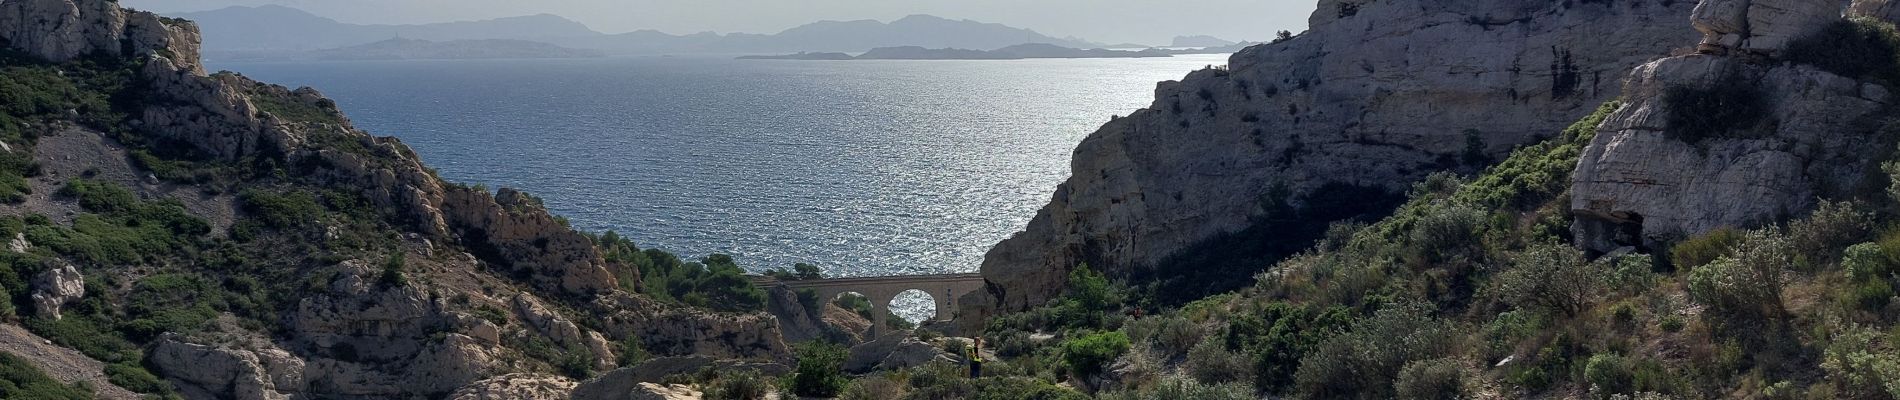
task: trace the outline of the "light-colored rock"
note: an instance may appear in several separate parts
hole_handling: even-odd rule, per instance
[[[1854,0],[1850,8],[1850,14],[1857,16],[1880,19],[1892,23],[1900,24],[1900,3],[1892,0]]]
[[[613,292],[596,299],[585,308],[601,319],[600,329],[608,336],[618,338],[639,337],[647,352],[658,355],[699,355],[724,358],[781,360],[789,359],[790,351],[783,338],[776,318],[765,314],[746,314],[712,313],[663,305],[646,298],[621,292]]]
[[[1622,91],[1626,104],[1607,118],[1581,158],[1573,178],[1571,208],[1578,217],[1573,228],[1582,247],[1601,252],[1631,245],[1659,249],[1663,244],[1722,227],[1748,227],[1801,215],[1813,207],[1816,197],[1853,192],[1878,167],[1875,160],[1890,150],[1868,146],[1868,119],[1877,118],[1895,99],[1882,87],[1800,65],[1786,64],[1762,66],[1733,56],[1693,55],[1662,59],[1635,69]],[[1740,133],[1688,143],[1678,139],[1681,128],[1669,125],[1669,116],[1676,112],[1665,94],[1675,88],[1707,88],[1717,85],[1755,85],[1766,110],[1761,127],[1741,129]],[[1823,19],[1804,23],[1817,27],[1836,21]],[[1750,9],[1751,17],[1765,2],[1756,2]],[[1798,31],[1809,27],[1790,26],[1779,29]],[[1707,0],[1703,7],[1727,0]]]
[[[704,356],[665,357],[648,360],[637,365],[621,368],[601,375],[577,386],[572,395],[573,400],[618,400],[655,398],[641,393],[649,387],[679,392],[682,387],[654,387],[653,382],[657,382],[670,375],[689,374],[708,368],[725,371],[748,370],[771,376],[782,375],[789,372],[789,368],[781,364],[748,362],[727,359],[722,360]],[[667,391],[649,391],[663,396]]]
[[[703,393],[690,387],[682,385],[665,385],[653,383],[641,383],[634,388],[628,397],[629,400],[702,400]]]
[[[462,388],[447,397],[451,400],[566,400],[577,383],[564,377],[539,374],[506,374],[478,381]]]
[[[990,284],[987,291],[960,298],[962,322],[980,324],[987,305],[1018,310],[1056,295],[1069,270],[1081,262],[1114,275],[1141,273],[1185,249],[1252,226],[1264,214],[1263,199],[1278,183],[1290,188],[1294,203],[1328,184],[1355,185],[1397,191],[1458,159],[1470,134],[1482,141],[1482,151],[1495,159],[1517,146],[1551,136],[1617,94],[1619,80],[1632,68],[1692,44],[1699,36],[1685,21],[1695,5],[1690,2],[1562,2],[1503,0],[1321,0],[1308,31],[1289,41],[1247,48],[1231,57],[1228,70],[1195,71],[1181,81],[1161,83],[1152,106],[1110,122],[1084,140],[1074,152],[1070,175],[1025,229],[987,252],[981,271]]]
[[[35,276],[31,283],[32,291],[31,297],[34,303],[36,314],[57,320],[61,318],[61,307],[81,299],[86,295],[84,279],[79,270],[73,264],[57,261],[49,264],[49,269]]]
[[[595,362],[595,368],[603,370],[613,367],[616,358],[611,350],[607,340],[597,332],[587,331],[551,310],[530,294],[524,293],[517,295],[513,301],[517,314],[537,331],[553,341],[555,345],[569,349],[579,349],[590,352]]]
[[[202,345],[189,343],[176,336],[166,336],[152,346],[148,359],[158,372],[189,393],[208,393],[220,398],[232,398],[240,400],[276,400],[291,399],[289,392],[303,391],[303,361],[275,348],[258,351]]]
[[[0,39],[9,42],[11,47],[54,62],[66,62],[97,52],[128,57],[143,57],[156,54],[177,60],[187,69],[202,75],[203,69],[199,62],[199,33],[196,25],[180,21],[163,19],[152,13],[122,10],[115,2],[107,0],[12,0],[0,5]]]
[[[32,248],[31,242],[26,239],[24,232],[19,232],[8,242],[8,249],[15,253],[25,253],[31,250]]]
[[[512,264],[501,266],[512,270],[529,272],[542,287],[583,295],[591,295],[618,289],[618,279],[608,269],[591,240],[567,227],[547,212],[538,199],[513,189],[501,188],[493,196],[484,191],[469,189],[450,189],[444,201],[445,218],[451,225],[483,233],[481,237],[469,239],[482,242]]]
[[[843,366],[844,370],[856,373],[864,373],[876,370],[898,370],[933,363],[956,363],[959,356],[946,353],[939,344],[923,341],[904,333],[899,332],[852,347]]]

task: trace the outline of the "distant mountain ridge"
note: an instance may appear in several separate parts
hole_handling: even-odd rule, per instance
[[[323,60],[440,60],[463,59],[537,59],[560,58],[596,58],[606,56],[598,50],[572,49],[541,42],[507,39],[478,39],[438,41],[398,38],[361,45],[316,51],[307,53],[308,58]]]
[[[799,26],[774,34],[731,33],[721,34],[708,32],[680,35],[648,30],[617,34],[600,33],[578,22],[549,14],[488,20],[412,25],[369,25],[345,23],[289,7],[272,5],[255,7],[233,7],[203,12],[175,13],[168,16],[196,20],[203,29],[206,52],[216,59],[219,55],[242,54],[242,58],[284,55],[299,52],[355,46],[396,38],[440,41],[502,39],[540,41],[571,48],[600,50],[612,54],[839,52],[862,52],[873,48],[909,46],[990,50],[1028,43],[1043,43],[1072,48],[1098,48],[1104,45],[1077,38],[1057,38],[1031,30],[999,24],[922,15],[909,16],[886,23],[874,20],[822,21]]]
[[[256,7],[231,7],[210,11],[172,14],[168,16],[198,21],[202,29],[207,52],[313,50],[346,47],[396,38],[418,39],[437,41],[495,39],[541,40],[555,38],[603,35],[580,23],[550,14],[472,21],[409,25],[366,25],[345,23],[290,7],[268,5]]]

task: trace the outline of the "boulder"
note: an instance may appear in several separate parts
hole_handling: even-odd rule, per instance
[[[1626,104],[1607,118],[1583,153],[1572,179],[1571,208],[1577,217],[1572,229],[1581,247],[1603,253],[1630,245],[1660,251],[1665,244],[1722,227],[1751,227],[1804,214],[1814,207],[1816,198],[1851,193],[1869,184],[1886,185],[1885,181],[1867,182],[1878,170],[1877,160],[1891,150],[1866,146],[1873,129],[1895,100],[1885,87],[1790,63],[1762,65],[1738,56],[1700,54],[1665,58],[1636,68],[1622,90]],[[1747,114],[1760,121],[1725,132],[1695,133],[1690,126],[1671,126],[1671,115],[1686,113],[1719,113],[1724,110],[1681,109],[1684,105],[1671,103],[1668,92],[1749,84],[1756,90],[1753,99],[1725,99],[1725,104],[1745,104],[1740,100],[1752,100],[1762,105]],[[1749,6],[1751,35],[1770,28],[1788,32],[1816,29],[1838,20],[1789,16],[1789,9],[1775,9],[1785,27],[1755,23],[1757,9],[1781,3],[1758,1]],[[1706,0],[1699,7],[1708,8],[1728,0]]]
[[[231,398],[241,400],[282,400],[291,398],[290,394],[304,390],[304,362],[281,349],[271,348],[251,350],[188,343],[176,335],[169,335],[157,341],[151,348],[147,360],[158,372],[187,393],[204,393],[213,395],[217,398]]]
[[[72,264],[63,262],[51,262],[47,270],[35,276],[31,282],[32,292],[31,297],[35,307],[36,314],[57,320],[61,318],[61,307],[79,300],[86,295],[84,279],[79,270]]]
[[[472,383],[447,396],[451,400],[566,400],[577,383],[564,377],[540,374],[518,374],[496,376]]]
[[[960,356],[951,354],[943,350],[940,345],[915,338],[904,332],[897,332],[851,348],[843,368],[846,372],[865,373],[878,370],[895,370],[919,366],[934,362],[951,363],[960,362]]]
[[[597,332],[587,331],[543,305],[538,299],[527,293],[521,293],[516,296],[513,301],[517,314],[538,332],[553,341],[555,345],[565,348],[577,348],[590,352],[595,361],[594,368],[603,370],[613,367],[616,359],[607,340]]]

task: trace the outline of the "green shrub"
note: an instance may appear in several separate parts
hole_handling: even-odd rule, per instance
[[[1758,87],[1758,83],[1737,71],[1729,71],[1708,87],[1676,86],[1665,89],[1663,100],[1668,112],[1666,136],[1692,145],[1711,138],[1743,138],[1753,136],[1753,131],[1769,112],[1765,93]]]
[[[109,381],[113,384],[134,392],[161,395],[171,394],[175,391],[170,384],[140,366],[125,363],[107,364],[104,371]]]
[[[1835,335],[1825,351],[1820,364],[1828,379],[1844,398],[1900,398],[1900,351],[1896,351],[1892,344],[1881,339],[1881,334],[1870,329],[1854,327]]]
[[[1677,269],[1690,269],[1704,265],[1729,253],[1730,249],[1743,239],[1743,235],[1741,231],[1731,228],[1719,228],[1699,236],[1691,238],[1675,244],[1670,250],[1670,260]]]
[[[1472,398],[1472,387],[1476,387],[1475,376],[1462,361],[1450,357],[1409,363],[1402,369],[1393,385],[1394,399],[1419,400],[1452,400]]]
[[[1105,318],[1105,313],[1119,306],[1121,300],[1119,295],[1112,290],[1107,277],[1083,264],[1069,272],[1068,283],[1063,296],[1057,303],[1057,325],[1062,326],[1082,328],[1101,328]]]
[[[1780,298],[1784,269],[1792,263],[1792,257],[1784,240],[1773,232],[1758,232],[1748,233],[1745,238],[1736,244],[1733,255],[1720,258],[1691,272],[1688,280],[1691,297],[1699,303],[1709,306],[1713,311],[1732,317],[1769,317],[1781,315],[1783,309]]]
[[[764,400],[771,390],[770,381],[755,371],[748,369],[738,369],[731,371],[721,371],[717,373],[717,377],[713,379],[702,388],[704,397],[709,400]]]
[[[1822,201],[1816,210],[1806,218],[1791,222],[1788,227],[1789,240],[1797,257],[1797,265],[1808,271],[1840,261],[1843,248],[1866,240],[1873,233],[1875,217],[1873,212],[1857,203]]]
[[[1211,384],[1169,376],[1153,387],[1140,391],[1105,393],[1099,398],[1111,400],[1249,400],[1257,399],[1252,390],[1244,385],[1235,383]]]
[[[1629,361],[1620,355],[1612,354],[1595,354],[1587,361],[1584,372],[1585,379],[1592,385],[1595,391],[1606,394],[1631,394],[1635,388],[1635,378]]]
[[[1497,278],[1498,289],[1509,303],[1522,307],[1539,308],[1564,316],[1574,316],[1590,307],[1596,297],[1604,279],[1608,274],[1602,263],[1584,262],[1581,252],[1566,245],[1546,243],[1535,245],[1518,254],[1511,267]]]
[[[257,189],[248,189],[240,193],[239,197],[244,210],[270,227],[283,229],[315,222],[325,210],[314,194],[306,191],[292,191],[281,193]]]
[[[1189,376],[1200,382],[1213,384],[1228,383],[1251,383],[1249,361],[1243,353],[1230,350],[1220,341],[1202,341],[1193,347],[1188,353],[1183,366]]]
[[[1330,339],[1347,331],[1353,322],[1351,312],[1343,307],[1300,306],[1287,303],[1272,303],[1259,313],[1257,318],[1251,315],[1240,316],[1230,323],[1227,341],[1245,348],[1253,358],[1252,374],[1255,386],[1264,391],[1279,393],[1288,391],[1294,385],[1296,374],[1306,356]]]
[[[873,308],[868,298],[860,294],[847,292],[839,295],[832,303],[841,308],[852,311],[867,320],[874,320]]]
[[[1090,376],[1101,372],[1108,364],[1128,351],[1130,344],[1128,337],[1120,332],[1104,332],[1086,335],[1065,341],[1061,345],[1062,358],[1071,373],[1077,376]]]
[[[852,381],[839,396],[839,400],[886,400],[903,398],[908,392],[907,384],[897,376],[892,374],[879,374],[881,375],[868,376]]]
[[[1408,362],[1444,357],[1453,349],[1455,330],[1449,324],[1430,318],[1426,306],[1411,305],[1390,307],[1380,310],[1372,317],[1354,324],[1350,332],[1327,340],[1302,360],[1295,377],[1296,385],[1303,395],[1315,398],[1392,398],[1393,383]]]
[[[1151,343],[1166,357],[1170,358],[1186,353],[1197,344],[1203,342],[1207,330],[1199,324],[1178,316],[1169,315],[1134,319],[1125,324],[1124,329],[1135,342]]]
[[[63,384],[45,373],[23,358],[4,352],[0,352],[0,398],[14,399],[73,400],[85,400],[95,398],[90,391],[81,387]]]
[[[846,357],[846,350],[838,345],[820,342],[808,342],[800,345],[796,350],[797,365],[788,385],[793,392],[801,396],[824,397],[833,397],[842,392],[847,381],[842,374],[841,369]]]
[[[1798,63],[1811,65],[1834,74],[1857,79],[1874,81],[1888,85],[1900,85],[1900,32],[1890,23],[1866,17],[1857,17],[1835,22],[1809,36],[1798,39],[1789,43],[1783,54],[1783,58]]]
[[[1406,261],[1417,269],[1475,256],[1480,252],[1480,232],[1486,220],[1485,212],[1473,208],[1456,206],[1434,208],[1419,218],[1411,230],[1405,244]]]
[[[1893,279],[1896,267],[1883,243],[1863,243],[1847,247],[1843,252],[1841,265],[1850,279],[1855,281],[1882,280]]]

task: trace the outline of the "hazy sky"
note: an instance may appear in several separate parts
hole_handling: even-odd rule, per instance
[[[816,20],[894,19],[911,14],[929,14],[950,18],[964,18],[1034,29],[1053,36],[1077,36],[1101,42],[1134,42],[1165,45],[1174,35],[1209,34],[1232,40],[1264,40],[1279,30],[1302,31],[1305,19],[1318,2],[1311,0],[1203,0],[1188,2],[1173,0],[122,0],[126,5],[159,12],[201,11],[235,5],[283,4],[350,23],[428,23],[550,13],[574,19],[602,32],[614,33],[653,28],[675,34],[706,31],[772,33]]]

